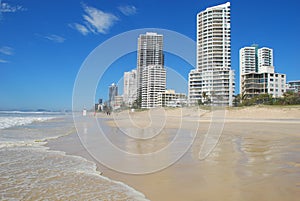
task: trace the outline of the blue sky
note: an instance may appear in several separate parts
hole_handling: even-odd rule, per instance
[[[93,49],[108,39],[121,33],[135,29],[148,28],[156,28],[167,29],[178,32],[196,40],[196,14],[208,7],[227,2],[223,0],[187,0],[183,1],[159,0],[144,1],[138,0],[50,0],[1,0],[0,5],[0,109],[70,109],[72,102],[72,91],[76,76],[82,64]],[[276,0],[231,0],[232,52],[232,67],[236,72],[236,84],[238,88],[239,49],[254,43],[274,49],[274,63],[276,71],[287,74],[287,80],[300,80],[300,65],[298,61],[300,54],[299,26],[300,18],[298,8],[300,4],[297,0],[280,1]],[[107,98],[108,85],[114,82],[118,82],[123,72],[135,68],[136,62],[136,54],[132,53],[126,57],[115,62],[100,82],[97,90],[95,100],[99,97]],[[179,59],[171,55],[166,55],[166,65],[176,69],[186,78],[191,66]],[[240,92],[237,87],[236,93]]]

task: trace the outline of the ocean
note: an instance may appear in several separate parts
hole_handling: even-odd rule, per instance
[[[0,111],[0,200],[142,200],[147,200],[143,194],[135,190],[126,184],[112,180],[103,176],[96,169],[96,164],[81,157],[72,155],[68,155],[63,152],[51,150],[45,146],[47,140],[54,139],[76,132],[73,121],[72,114],[68,114],[55,112],[44,112]]]

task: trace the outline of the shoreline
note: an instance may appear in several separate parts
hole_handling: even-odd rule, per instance
[[[104,166],[92,157],[82,145],[76,132],[47,142],[45,146],[52,150],[59,150],[63,151],[67,154],[80,156],[88,160],[95,162],[97,166],[97,171],[102,172],[104,176],[117,182],[119,181],[145,195],[146,198],[154,201],[159,200],[249,200],[257,199],[262,200],[297,200],[300,194],[297,190],[297,185],[299,186],[300,173],[299,168],[300,162],[293,158],[300,152],[297,148],[286,152],[285,149],[289,149],[287,145],[294,143],[298,143],[300,126],[300,107],[276,108],[248,107],[246,108],[230,109],[226,111],[226,117],[223,132],[219,142],[216,147],[206,160],[200,161],[197,157],[197,153],[202,140],[197,137],[193,145],[181,159],[169,167],[158,172],[144,175],[135,175],[120,173],[110,169]],[[202,121],[200,131],[204,133],[209,125],[209,113],[200,117],[206,119]],[[293,178],[285,176],[286,172],[281,166],[287,163],[292,165],[293,172],[289,173],[295,177]],[[293,160],[287,162],[283,154],[291,154]],[[264,192],[261,185],[269,185]],[[288,188],[287,192],[281,192],[281,188]],[[191,113],[191,119],[196,118],[197,115]],[[271,148],[276,146],[281,147],[279,150]],[[251,177],[247,176],[248,172],[253,172]],[[253,157],[253,153],[258,154],[257,158]],[[259,181],[258,186],[251,185]],[[134,114],[140,116],[140,111]],[[299,148],[300,144],[293,145]],[[274,175],[272,176],[262,176],[264,175]],[[278,143],[281,145],[272,145]]]

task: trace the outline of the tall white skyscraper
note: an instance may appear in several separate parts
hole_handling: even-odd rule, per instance
[[[203,102],[208,101],[215,105],[232,105],[234,90],[234,72],[231,68],[231,39],[230,16],[230,4],[228,1],[227,3],[220,5],[208,8],[197,15],[197,69],[191,71],[189,75],[189,99],[190,103],[195,103],[200,100]]]
[[[163,42],[163,35],[150,32],[145,33],[147,34],[141,34],[138,39],[137,65],[137,85],[138,87],[137,92],[137,96],[138,102],[142,108],[150,108],[155,107],[152,100],[148,100],[148,98],[156,96],[158,92],[159,92],[162,85],[166,86],[166,82],[164,65]],[[157,90],[152,91],[149,87],[159,88],[157,92]],[[146,95],[150,90],[152,94],[151,96]],[[163,76],[161,77],[157,77],[152,80],[153,76]],[[164,83],[160,82],[164,79]]]
[[[135,70],[133,70],[129,72],[125,72],[124,75],[124,79],[123,96],[123,100],[126,105],[130,106],[133,104],[137,97],[137,70],[133,69]]]

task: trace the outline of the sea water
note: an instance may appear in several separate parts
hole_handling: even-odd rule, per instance
[[[114,181],[100,175],[96,168],[96,164],[81,157],[68,155],[63,152],[50,150],[44,146],[46,140],[53,139],[75,132],[72,115],[63,113],[35,112],[3,111],[0,114],[0,200],[146,200],[145,196],[123,183]]]

